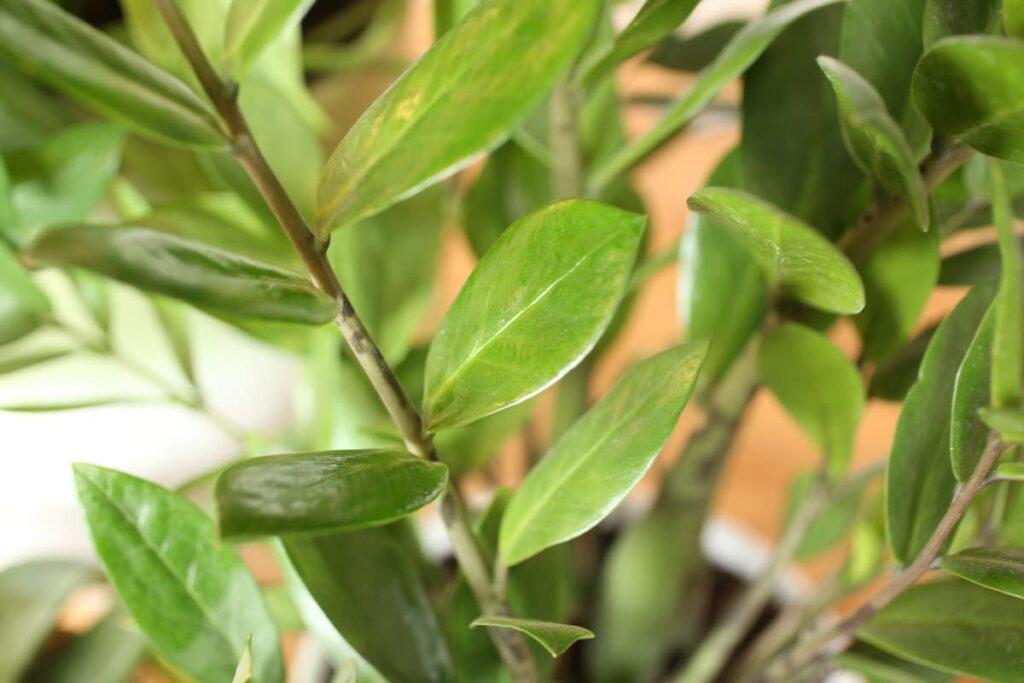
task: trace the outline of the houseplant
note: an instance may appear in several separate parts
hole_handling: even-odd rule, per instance
[[[320,112],[305,92],[295,26],[311,2],[123,2],[131,49],[47,0],[0,0],[0,55],[10,65],[12,125],[3,179],[3,342],[29,348],[10,367],[46,361],[27,335],[61,323],[30,270],[65,270],[99,331],[86,342],[104,351],[105,278],[151,293],[190,389],[176,400],[203,411],[179,317],[184,302],[316,363],[309,417],[283,444],[253,444],[251,456],[215,473],[213,516],[179,493],[108,468],[76,464],[75,482],[100,560],[126,611],[166,670],[197,680],[283,680],[278,623],[232,544],[258,538],[277,549],[304,619],[334,644],[339,680],[441,681],[454,680],[817,680],[836,666],[862,670],[875,680],[945,680],[952,671],[1012,683],[1024,672],[1024,621],[1019,496],[1024,282],[1013,213],[1024,192],[1024,9],[1019,2],[808,0],[775,3],[762,18],[700,38],[705,53],[669,36],[698,3],[650,0],[621,32],[610,31],[603,3],[536,0],[435,3],[436,44],[361,116],[320,169],[315,144]],[[743,140],[688,203],[697,216],[679,249],[687,341],[637,363],[594,406],[587,406],[588,373],[615,336],[641,280],[676,255],[644,253],[644,217],[626,173],[686,126],[739,75],[744,78]],[[821,466],[795,485],[788,525],[767,570],[707,629],[694,627],[708,574],[696,542],[733,436],[755,387],[765,386],[821,448]],[[27,180],[59,152],[19,153],[26,131],[61,113],[59,96],[117,124],[80,123],[68,134],[97,148],[130,132],[134,154],[106,178],[71,167],[51,197]],[[485,509],[468,510],[456,484],[531,416],[530,399],[557,382],[551,442],[516,490],[499,490]],[[6,622],[5,676],[98,680],[86,663],[111,665],[127,634],[118,611],[85,636],[30,666],[48,624]],[[701,72],[650,131],[625,141],[612,74],[618,63],[660,42],[652,58]],[[443,215],[456,201],[479,262],[427,346],[411,343],[431,270],[423,265]],[[650,468],[692,394],[704,417],[651,508],[602,547],[592,532]],[[850,558],[814,599],[759,631],[751,646],[738,649],[788,563],[846,541]],[[851,441],[868,393],[904,403],[885,469],[850,470]],[[29,565],[6,572],[2,586],[11,606],[39,607],[25,586],[73,586],[90,575],[79,567]],[[407,518],[430,503],[440,506],[456,567],[446,572],[424,558]],[[915,334],[920,311],[937,282],[971,286],[961,302],[934,328]],[[857,326],[863,346],[853,362],[825,334],[844,318]],[[818,617],[853,588],[880,581],[859,607],[838,621]],[[941,259],[943,238],[990,224],[972,249]],[[334,428],[358,423],[362,447],[329,451]],[[93,212],[114,174],[113,216]],[[328,62],[340,56],[323,44],[306,56]],[[489,156],[476,178],[463,171],[484,152]]]

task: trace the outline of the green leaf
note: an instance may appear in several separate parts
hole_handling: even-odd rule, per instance
[[[1016,547],[990,547],[988,548],[971,548],[941,559],[941,565],[944,570],[961,578],[986,588],[1018,598],[1024,599],[1024,548]]]
[[[866,360],[882,361],[898,350],[909,337],[932,293],[939,272],[939,230],[934,230],[922,234],[909,218],[901,222],[896,228],[862,263],[860,270],[865,289],[866,306],[863,312],[854,319],[863,339],[862,357]]]
[[[337,303],[314,287],[308,280],[281,269],[198,242],[190,241],[171,234],[139,226],[108,226],[77,224],[45,230],[29,247],[25,255],[36,262],[51,265],[80,267],[132,285],[144,290],[183,300],[193,305],[245,317],[311,324],[322,324],[333,319],[337,311]]]
[[[650,47],[671,33],[683,23],[697,5],[699,0],[646,0],[628,26],[600,49],[592,53],[579,69],[582,74],[581,81],[585,84],[593,84],[605,76],[626,59]]]
[[[1024,680],[1024,612],[1018,602],[1000,594],[962,581],[936,581],[913,587],[897,598],[860,629],[859,636],[876,646],[901,657],[956,673],[979,677],[999,683],[1019,683]]]
[[[1009,35],[1018,38],[1024,38],[1024,0],[1003,0],[1003,16],[1005,29]]]
[[[244,75],[250,65],[268,45],[288,30],[298,25],[302,17],[313,4],[313,0],[233,0],[228,12],[224,40],[225,60],[236,77]]]
[[[554,657],[563,654],[571,645],[580,640],[590,639],[594,638],[594,634],[587,629],[579,626],[512,617],[494,616],[482,616],[473,621],[471,627],[487,627],[511,629],[525,634],[539,643]]]
[[[682,238],[679,257],[679,282],[678,297],[680,318],[688,339],[708,338],[711,343],[708,355],[701,373],[701,383],[706,385],[717,381],[734,362],[762,320],[767,304],[767,294],[764,277],[752,258],[729,232],[707,216],[695,212],[690,215],[690,223]],[[742,183],[742,172],[738,150],[734,149],[722,159],[707,181],[709,185],[740,187]]]
[[[349,530],[385,524],[410,514],[435,499],[445,488],[448,478],[447,466],[402,452],[381,450],[349,450],[260,457],[243,461],[225,470],[218,479],[216,488],[220,533],[227,538],[270,536]]]
[[[865,402],[865,391],[857,369],[827,337],[809,328],[793,323],[786,323],[768,332],[762,341],[760,352],[760,369],[763,382],[776,396],[785,408],[808,433],[823,452],[832,475],[839,476],[847,469],[851,457],[853,442]]]
[[[862,642],[857,642],[847,651],[839,655],[837,660],[843,669],[859,673],[866,677],[868,683],[949,683],[952,679],[951,675],[902,659]]]
[[[46,658],[39,675],[39,680],[44,680],[48,683],[78,683],[82,681],[93,683],[122,683],[128,679],[146,653],[146,641],[122,608],[118,604],[91,629],[74,639],[54,655]]]
[[[998,433],[1001,439],[1008,443],[1017,444],[1024,443],[1024,414],[1012,410],[987,408],[980,411],[980,416],[983,422]]]
[[[994,287],[978,286],[973,289],[943,321],[931,339],[919,369],[918,379],[906,397],[897,426],[889,460],[886,481],[886,512],[889,544],[896,559],[902,563],[910,562],[924,546],[949,504],[956,482],[948,460],[953,391],[957,371],[994,296]]]
[[[611,320],[623,294],[644,229],[645,218],[603,204],[582,200],[566,200],[550,204],[514,223],[481,260],[452,305],[432,343],[427,361],[424,409],[426,426],[431,431],[468,423],[530,398],[560,378],[588,354]],[[501,381],[495,381],[495,373],[501,371]]]
[[[130,125],[140,132],[166,142],[201,148],[224,148],[226,140],[212,110],[183,83],[109,37],[74,17],[47,0],[1,0],[0,5],[0,57],[13,62],[53,87],[106,115]]]
[[[698,341],[670,349],[642,362],[630,370],[608,395],[587,412],[556,444],[530,472],[513,496],[502,522],[500,537],[500,553],[503,563],[514,565],[553,545],[575,538],[595,526],[623,499],[649,468],[675,426],[681,412],[689,398],[708,347],[706,342]]]
[[[749,67],[786,27],[807,13],[844,0],[797,0],[770,12],[762,18],[752,21],[737,33],[685,94],[670,107],[654,127],[593,170],[589,182],[596,188],[603,187],[641,161],[659,148],[700,113],[723,88]]]
[[[449,652],[413,559],[396,535],[397,529],[393,526],[310,537],[293,537],[282,540],[290,561],[310,593],[345,640],[392,683],[449,683],[455,680]],[[396,656],[396,647],[400,647],[401,656]]]
[[[913,95],[916,106],[939,135],[961,142],[987,155],[1020,164],[1024,162],[1024,57],[1024,43],[1006,38],[981,36],[944,38],[926,52],[919,63],[913,79]]]
[[[987,408],[990,402],[990,377],[992,373],[992,345],[995,327],[995,303],[985,315],[959,367],[954,386],[950,430],[950,454],[953,473],[957,480],[962,483],[969,480],[986,447],[989,429],[980,419],[979,410]]]
[[[1024,257],[1014,231],[1014,217],[1005,179],[1000,162],[989,160],[988,169],[992,192],[992,202],[995,224],[997,229],[1001,263],[999,291],[996,297],[994,331],[991,350],[991,405],[996,408],[1015,406],[1019,405],[1024,384]]]
[[[923,31],[924,46],[929,47],[938,40],[948,36],[963,34],[990,33],[998,29],[1000,0],[972,0],[968,3],[961,0],[927,0],[924,16]]]
[[[832,58],[823,55],[816,60],[836,92],[845,143],[855,162],[868,176],[875,179],[889,192],[906,198],[915,222],[922,231],[927,231],[930,223],[927,193],[911,147],[899,125],[891,117],[882,98],[870,83],[854,70]]]
[[[942,260],[938,284],[948,286],[969,286],[994,279],[999,275],[1001,260],[998,242],[986,242],[954,253]],[[1024,249],[1024,235],[1016,235],[1017,249]]]
[[[827,505],[821,510],[804,535],[794,555],[798,560],[812,557],[828,550],[847,537],[857,521],[861,506],[863,486],[850,486],[841,497],[829,500]],[[794,479],[787,499],[784,528],[804,503],[817,477],[815,472],[805,472]]]
[[[1001,481],[1013,481],[1015,482],[1024,481],[1024,463],[1018,462],[1010,462],[998,465],[995,470],[994,476]]]
[[[35,330],[46,321],[50,313],[50,305],[47,298],[24,269],[13,252],[0,240],[0,346],[16,340]]]
[[[708,215],[731,232],[760,266],[769,284],[785,295],[826,311],[851,314],[860,312],[864,307],[864,289],[854,267],[836,247],[800,220],[747,193],[729,189],[708,187],[689,197],[688,204],[692,210]]]
[[[682,37],[672,34],[668,35],[659,43],[648,57],[647,61],[669,69],[687,72],[698,72],[708,67],[745,24],[741,21],[724,21],[693,35]]]
[[[593,29],[601,4],[568,0],[484,0],[431,48],[411,69],[366,111],[335,150],[321,176],[318,198],[317,231],[322,238],[337,228],[369,216],[466,166],[479,154],[498,143],[532,109],[567,68]],[[407,153],[411,145],[417,154]]]
[[[251,637],[247,641],[239,661],[232,679],[232,683],[251,683],[253,680],[253,659]]]
[[[85,583],[98,579],[94,570],[79,564],[61,561],[34,561],[7,567],[0,574],[0,630],[0,681],[20,681],[54,628],[61,609],[72,591]]]
[[[248,637],[253,639],[256,676],[263,683],[284,680],[278,632],[255,581],[233,549],[217,542],[213,525],[203,512],[179,495],[153,484],[110,469],[79,463],[74,465],[75,482],[97,553],[122,602],[162,657],[203,683],[230,680]]]
[[[440,458],[456,475],[474,470],[488,464],[507,440],[522,429],[533,413],[534,405],[530,402],[525,402],[465,426],[439,431],[434,439]]]

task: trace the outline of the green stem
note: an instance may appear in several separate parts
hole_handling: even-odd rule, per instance
[[[305,264],[314,283],[339,303],[339,312],[335,323],[411,452],[425,458],[436,460],[437,454],[430,434],[425,431],[419,414],[356,312],[340,283],[327,257],[326,246],[317,239],[264,157],[238,105],[236,85],[222,80],[213,68],[199,44],[194,33],[172,0],[156,0],[159,10],[207,95],[220,115],[235,155],[273,212],[285,234]],[[482,610],[489,615],[507,614],[505,596],[494,593],[494,582],[484,555],[472,530],[467,512],[456,488],[449,486],[442,499],[442,514],[450,535],[455,556]],[[537,681],[537,673],[523,635],[506,629],[488,629],[489,634],[515,681],[530,683]]]
[[[571,74],[558,83],[552,93],[550,103],[551,150],[552,166],[552,189],[554,198],[581,197],[584,193],[583,157],[579,139],[577,94],[571,83]]]

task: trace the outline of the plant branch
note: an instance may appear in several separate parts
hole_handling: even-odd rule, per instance
[[[315,285],[340,303],[336,323],[348,345],[401,434],[408,449],[421,457],[436,460],[437,456],[431,436],[425,432],[420,415],[359,317],[342,287],[327,257],[325,244],[317,239],[264,157],[238,104],[236,84],[223,81],[208,60],[195,35],[173,0],[156,0],[159,10],[205,92],[222,119],[235,156],[261,193],[294,248],[302,259]],[[471,527],[465,507],[455,487],[449,485],[442,501],[442,515],[448,529],[455,556],[482,610],[487,614],[508,614],[505,597],[495,593],[490,570]],[[537,677],[532,657],[522,635],[506,629],[488,629],[491,638],[514,679],[524,683],[534,683]]]
[[[579,197],[584,194],[583,156],[580,146],[578,126],[578,106],[575,90],[571,83],[571,74],[557,84],[551,96],[550,111],[552,174],[552,190],[555,198]]]
[[[991,435],[988,444],[971,477],[956,493],[949,507],[926,544],[912,563],[892,579],[889,584],[856,611],[831,627],[799,643],[767,673],[766,681],[789,681],[793,675],[820,658],[837,654],[850,645],[858,628],[915,583],[929,571],[961,519],[977,495],[984,487],[989,474],[997,462],[1004,449],[1003,443]]]

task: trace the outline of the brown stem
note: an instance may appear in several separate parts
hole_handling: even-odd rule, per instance
[[[327,258],[326,245],[317,239],[264,157],[238,104],[236,84],[223,81],[211,65],[194,34],[173,0],[156,0],[159,9],[206,94],[220,115],[235,155],[264,198],[291,243],[305,264],[315,285],[339,302],[339,312],[336,322],[345,340],[385,407],[410,451],[422,457],[438,459],[431,436],[424,431],[421,417],[351,304]],[[450,535],[455,556],[484,614],[508,614],[504,595],[496,593],[490,570],[471,527],[465,507],[455,487],[449,486],[442,500],[442,514]],[[514,679],[524,683],[534,683],[538,680],[532,657],[522,635],[506,629],[488,629],[489,634]]]

